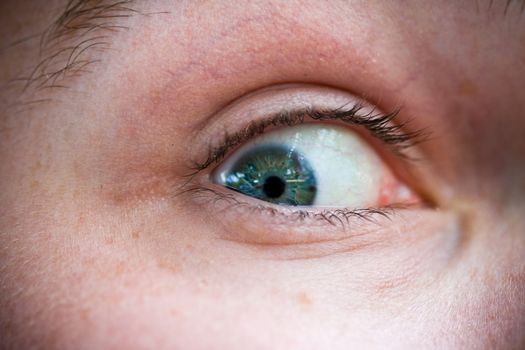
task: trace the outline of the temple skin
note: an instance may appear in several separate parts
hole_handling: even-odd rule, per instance
[[[378,348],[519,349],[525,347],[525,161],[525,115],[525,29],[518,2],[490,1],[261,1],[138,1],[130,3],[138,14],[121,21],[129,29],[111,33],[111,48],[89,51],[89,60],[101,59],[80,76],[65,77],[60,88],[22,90],[11,81],[39,64],[39,40],[30,40],[0,51],[1,101],[0,182],[0,347],[10,349],[319,349]],[[431,130],[432,138],[416,147],[423,160],[415,163],[397,160],[385,165],[406,170],[407,184],[430,197],[437,209],[413,209],[373,223],[355,223],[349,235],[336,227],[273,223],[190,193],[179,194],[193,161],[207,156],[209,141],[222,137],[223,128],[240,129],[253,113],[272,106],[260,97],[260,91],[271,87],[269,101],[286,100],[295,93],[326,104],[342,93],[361,97],[385,112],[401,107],[400,117],[411,120],[410,128]],[[23,1],[0,3],[1,46],[44,29],[66,2]]]

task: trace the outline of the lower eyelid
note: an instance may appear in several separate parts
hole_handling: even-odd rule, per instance
[[[229,192],[219,187],[215,188],[202,187],[198,186],[188,190],[192,202],[199,210],[210,213],[210,220],[213,224],[213,230],[219,239],[236,242],[241,244],[272,247],[326,244],[346,241],[345,246],[363,247],[379,243],[384,243],[388,236],[378,234],[377,231],[391,231],[394,224],[399,225],[398,234],[402,226],[407,224],[403,218],[408,214],[417,214],[419,210],[404,208],[388,208],[376,210],[370,210],[366,209],[354,211],[342,209],[333,209],[320,210],[320,208],[306,209],[301,209],[262,204],[258,200]]]

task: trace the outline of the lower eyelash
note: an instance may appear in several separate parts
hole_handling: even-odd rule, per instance
[[[228,206],[223,210],[240,209],[246,210],[251,213],[255,213],[269,216],[275,220],[281,218],[286,224],[295,223],[315,222],[335,226],[339,226],[343,229],[347,229],[349,224],[356,221],[364,221],[374,223],[377,218],[385,218],[389,219],[395,214],[397,210],[406,209],[408,205],[399,205],[395,204],[379,208],[369,208],[355,209],[341,208],[317,210],[299,209],[294,209],[290,207],[283,207],[283,210],[273,206],[262,204],[255,205],[238,199],[239,195],[232,193],[225,193],[214,189],[195,185],[191,185],[193,186],[178,192],[177,195],[190,194],[197,198],[200,196],[205,200],[214,204],[221,202],[225,202]]]

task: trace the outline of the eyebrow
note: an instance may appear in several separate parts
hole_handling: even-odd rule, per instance
[[[43,33],[33,36],[27,39],[40,38],[40,61],[27,75],[16,80],[23,83],[22,93],[29,90],[62,89],[67,88],[70,80],[90,72],[90,66],[103,60],[100,53],[109,49],[117,32],[127,30],[126,19],[136,15],[149,15],[154,13],[142,13],[135,9],[136,0],[68,0],[60,14]],[[487,11],[501,11],[505,18],[510,11],[518,10],[520,14],[525,8],[525,0],[487,0],[486,6],[481,5],[479,0],[474,0],[477,11],[481,8],[486,8]],[[502,7],[496,10],[498,4]],[[12,44],[15,45],[24,40]]]
[[[27,76],[17,79],[24,84],[22,91],[66,88],[69,80],[89,72],[89,66],[101,61],[101,56],[95,57],[94,53],[98,53],[110,49],[113,37],[116,32],[128,29],[124,21],[138,13],[133,7],[135,0],[68,0],[63,11],[40,36],[40,61]]]

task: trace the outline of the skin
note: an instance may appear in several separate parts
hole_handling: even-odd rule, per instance
[[[525,32],[519,4],[513,2],[504,15],[505,2],[461,1],[332,1],[251,1],[240,4],[228,1],[150,1],[133,4],[142,13],[125,20],[129,30],[112,34],[111,49],[89,54],[103,57],[103,64],[92,64],[89,73],[61,81],[68,89],[21,90],[8,84],[2,91],[0,162],[0,347],[8,349],[292,349],[405,348],[517,349],[525,347],[525,164],[522,160],[525,149]],[[413,150],[424,159],[416,163],[385,156],[385,167],[391,167],[419,195],[432,200],[433,208],[404,209],[390,218],[340,227],[272,221],[255,212],[251,214],[191,192],[179,194],[192,161],[205,158],[210,139],[221,139],[224,128],[237,132],[250,117],[246,110],[267,108],[260,91],[274,86],[272,99],[290,100],[289,84],[308,91],[322,104],[341,93],[362,97],[382,111],[403,107],[399,118],[412,120],[410,128],[429,130],[433,136]],[[38,31],[53,19],[63,2],[4,1],[0,6],[2,45]],[[38,64],[38,39],[1,51],[0,80],[6,83]],[[53,101],[29,106],[28,101],[49,98]]]

